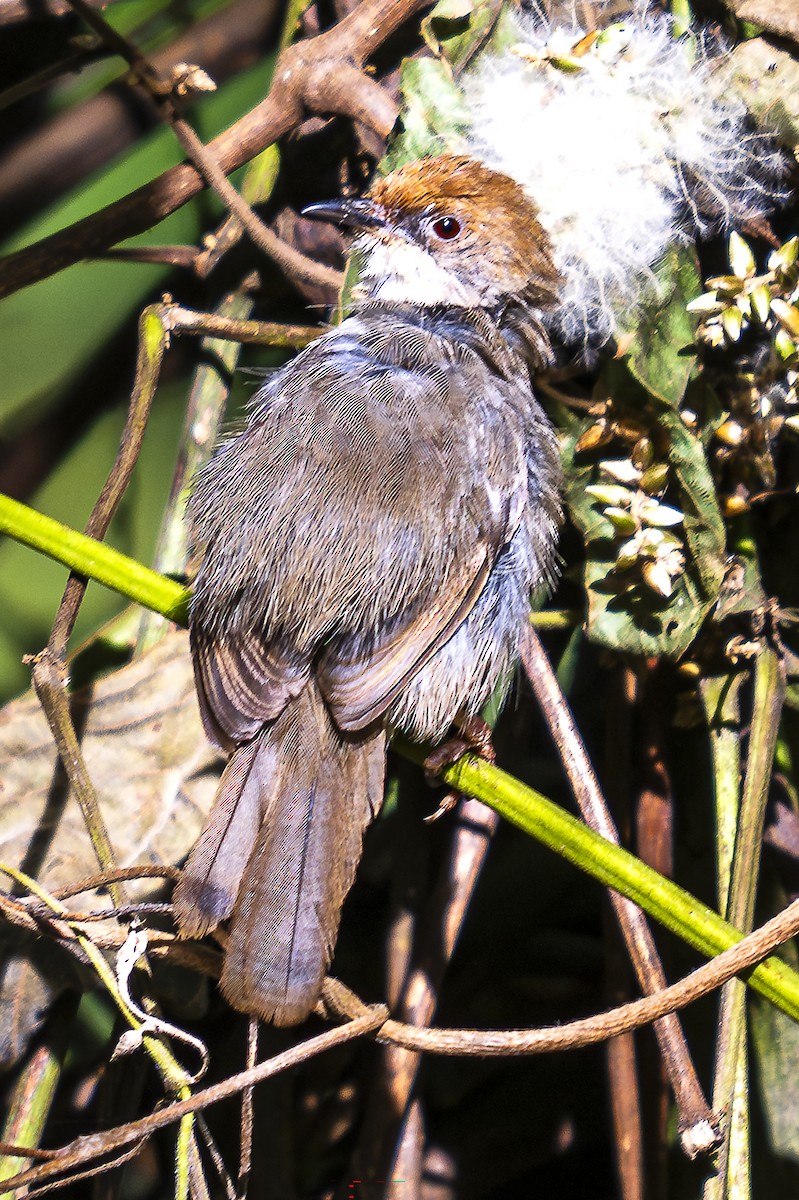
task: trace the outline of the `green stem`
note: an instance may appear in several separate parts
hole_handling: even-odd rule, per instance
[[[75,1013],[77,1008],[77,994],[69,993],[58,1000],[49,1020],[45,1043],[36,1048],[19,1076],[12,1091],[2,1141],[19,1146],[38,1148],[53,1102],[73,1030]],[[0,1160],[0,1181],[11,1178],[27,1166],[31,1160],[22,1157],[2,1156]],[[10,1192],[1,1192],[0,1200],[15,1200]]]
[[[641,909],[709,958],[739,942],[743,935],[706,905],[620,847],[609,842],[540,793],[480,759],[468,755],[442,773],[447,784],[486,803],[511,822],[590,875],[638,904]],[[187,623],[189,590],[129,558],[7,498],[0,495],[0,530],[102,583],[180,623]],[[749,973],[746,981],[783,1012],[799,1022],[799,975],[773,955]],[[423,761],[425,750],[402,742],[401,751],[415,761]]]
[[[744,935],[688,892],[647,866],[626,850],[607,841],[546,797],[495,767],[472,756],[466,756],[441,774],[449,786],[482,800],[520,828],[605,885],[611,887],[637,904],[651,917],[709,958],[739,942]],[[747,982],[784,1012],[799,1022],[799,975],[778,958],[772,956],[749,973]],[[403,743],[399,748],[417,761],[423,760],[424,750]]]
[[[127,556],[0,493],[0,531],[47,555],[71,569],[116,591],[129,599],[157,612],[180,624],[187,624],[190,593],[184,586],[151,570]]]

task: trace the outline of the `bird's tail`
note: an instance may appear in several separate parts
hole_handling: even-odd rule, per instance
[[[225,771],[208,823],[188,859],[173,899],[181,933],[198,937],[231,916],[221,987],[232,1006],[282,1026],[303,1021],[316,1002],[335,944],[343,902],[355,876],[364,833],[382,802],[385,762],[385,734],[381,731],[350,737],[336,729],[313,681],[258,736],[235,751]]]

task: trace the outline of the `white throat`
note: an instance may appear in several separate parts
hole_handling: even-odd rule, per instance
[[[352,249],[360,265],[359,283],[355,294],[390,303],[406,303],[427,305],[452,305],[470,308],[484,305],[489,298],[474,285],[461,280],[452,272],[437,263],[431,254],[415,243],[398,238],[378,241],[366,234],[356,240]]]

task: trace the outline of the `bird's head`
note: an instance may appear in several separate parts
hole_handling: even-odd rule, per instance
[[[447,155],[410,163],[375,181],[365,198],[348,198],[307,207],[304,214],[333,220],[357,232],[353,247],[360,269],[359,295],[371,300],[428,306],[493,307],[513,298],[538,308],[553,301],[559,279],[552,260],[549,238],[537,219],[537,211],[518,183],[468,157]]]

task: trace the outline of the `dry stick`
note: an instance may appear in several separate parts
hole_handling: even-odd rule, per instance
[[[88,582],[86,578],[72,573],[68,581],[53,626],[47,647],[33,659],[33,684],[51,729],[61,761],[80,805],[99,864],[104,871],[113,870],[116,866],[110,840],[84,760],[71,715],[66,688],[66,650]],[[146,312],[140,320],[140,338],[135,380],[126,422],[115,461],[85,528],[86,534],[102,540],[128,483],[139,454],[164,350],[164,339],[153,342],[151,324]],[[119,906],[123,900],[123,892],[117,883],[110,886],[113,903]]]
[[[78,801],[101,869],[111,872],[116,866],[113,849],[73,722],[66,687],[66,652],[88,581],[72,573],[69,579],[57,612],[47,647],[34,659],[33,684],[47,719],[63,766]],[[159,375],[168,333],[156,310],[145,310],[140,319],[140,333],[136,372],[127,418],[115,461],[89,519],[85,532],[99,539],[103,538],[128,484],[139,455]],[[119,907],[124,903],[124,892],[118,881],[108,886],[114,906]],[[193,1161],[197,1160],[194,1129],[190,1129],[188,1151]],[[150,970],[143,956],[141,969]]]
[[[265,328],[252,321],[238,322],[230,318],[205,315],[168,302],[145,309],[139,320],[139,340],[135,377],[126,421],[116,458],[84,531],[88,535],[102,540],[127,486],[138,459],[168,339],[172,333],[212,333],[238,340],[261,340],[272,344],[273,325]],[[72,573],[68,582],[53,627],[48,645],[34,660],[33,683],[48,720],[63,765],[80,804],[100,866],[105,872],[113,872],[115,865],[110,840],[85,763],[71,716],[66,689],[65,654],[87,584],[87,578]],[[315,331],[307,327],[287,326],[282,329],[284,346],[305,345]],[[117,881],[109,884],[114,906],[122,906],[122,894]]]
[[[746,769],[740,803],[727,901],[723,909],[725,917],[745,932],[752,928],[763,838],[763,828],[775,753],[786,689],[785,666],[776,648],[761,641],[754,669],[754,686],[752,702],[752,722],[749,740]],[[730,1162],[736,1091],[740,1086],[745,1092],[748,1075],[746,1036],[747,1003],[744,986],[733,982],[722,989],[714,1070],[713,1098],[718,1110],[725,1113],[725,1134],[716,1175],[705,1183],[702,1200],[719,1200],[726,1195],[730,1176],[742,1183],[742,1176],[749,1176],[748,1129],[744,1133],[744,1151],[739,1162]]]
[[[32,18],[38,21],[45,15],[53,17],[65,16],[70,12],[70,8],[66,0],[46,0],[45,5],[38,0],[0,0],[0,26],[24,22]],[[90,0],[91,3],[104,7],[117,0]]]
[[[57,1159],[26,1171],[2,1182],[7,1189],[19,1188],[58,1176],[106,1154],[110,1154],[147,1134],[175,1123],[183,1117],[237,1094],[292,1067],[308,1061],[321,1053],[373,1032],[385,1023],[388,1011],[382,1006],[375,1006],[347,1023],[309,1039],[252,1068],[232,1076],[184,1100],[173,1103],[140,1120],[100,1133],[83,1136],[60,1148]]]
[[[242,1091],[239,1171],[236,1192],[237,1200],[245,1200],[247,1195],[252,1165],[252,1144],[254,1113],[254,1086],[250,1085]],[[251,1015],[248,1021],[247,1038],[246,1068],[251,1071],[257,1064],[258,1050],[259,1019]]]
[[[341,273],[316,262],[285,243],[265,225],[228,180],[212,151],[207,148],[187,121],[181,116],[167,84],[161,79],[151,63],[132,42],[116,30],[84,0],[68,0],[69,4],[98,35],[108,47],[128,62],[155,102],[162,117],[171,127],[181,145],[208,185],[220,198],[230,213],[235,215],[254,243],[276,262],[286,273],[303,283],[329,288],[337,294],[343,280]],[[380,87],[371,80],[370,87]]]
[[[542,645],[532,626],[525,629],[521,647],[522,664],[546,719],[570,781],[579,809],[587,825],[615,844],[619,844],[618,834],[572,716]],[[678,1107],[681,1144],[689,1157],[711,1150],[720,1140],[717,1123],[703,1094],[677,1016],[670,1015],[658,1021],[655,1030]],[[609,894],[640,984],[645,993],[657,992],[666,986],[665,976],[646,917],[635,904],[611,890]]]
[[[176,577],[185,574],[190,552],[190,538],[186,510],[194,479],[198,471],[207,462],[216,443],[229,396],[231,378],[241,353],[241,344],[231,339],[212,338],[206,335],[200,343],[200,360],[195,368],[186,404],[169,497],[163,514],[152,564],[154,571]],[[248,319],[254,303],[251,293],[258,285],[258,276],[253,272],[219,303],[217,314],[225,319]],[[163,637],[169,626],[167,618],[146,609],[140,619],[136,653],[141,654]]]
[[[634,1035],[630,1033],[609,1040],[606,1046],[607,1071],[613,1121],[615,1158],[621,1200],[644,1200],[644,1164],[641,1092]],[[632,728],[637,686],[636,676],[628,665],[619,663],[610,675],[605,734],[605,785],[624,838],[629,834],[632,755]],[[606,1004],[614,1006],[630,999],[631,983],[628,957],[617,925],[608,907],[603,911],[603,938],[605,946],[604,991]]]
[[[398,111],[387,93],[359,69],[399,26],[429,4],[430,0],[367,0],[332,29],[308,41],[294,44],[280,52],[269,96],[205,147],[223,172],[228,174],[299,125],[307,113],[340,114],[365,123],[383,138],[389,135]],[[197,195],[204,187],[204,179],[193,165],[181,164],[102,210],[45,239],[0,260],[0,298],[92,255],[106,250],[123,239],[145,231]]]
[[[736,976],[740,976],[799,931],[799,899],[795,901],[767,923],[678,982],[645,997],[622,1005],[607,1012],[551,1028],[520,1030],[441,1029],[410,1026],[389,1018],[378,1031],[377,1041],[394,1043],[417,1051],[459,1057],[499,1057],[561,1052],[587,1047],[650,1024],[701,998]],[[339,981],[327,978],[323,993],[324,1002],[333,1011],[350,1019],[365,1012],[366,1005]]]
[[[664,755],[665,715],[663,710],[664,664],[650,659],[643,664],[638,745],[638,783],[634,803],[635,838],[636,852],[641,860],[664,876],[670,878],[674,877],[673,818],[674,794]],[[645,1176],[644,1192],[649,1200],[664,1200],[668,1171],[668,1126],[670,1102],[669,1083],[662,1058],[654,1041],[648,1039],[640,1048],[639,1062],[643,1116]]]
[[[404,1021],[417,1026],[429,1024],[435,1011],[440,985],[457,943],[474,890],[499,820],[497,813],[473,798],[462,798],[458,807],[458,818],[448,860],[442,869],[424,917],[417,926],[423,937],[418,953],[404,983],[398,1009]],[[401,1047],[389,1045],[386,1050],[383,1073],[374,1085],[357,1157],[355,1173],[367,1181],[377,1175],[404,1176],[400,1164],[417,1140],[421,1113],[414,1113],[410,1100],[421,1063],[420,1056]]]
[[[159,120],[157,111],[147,114],[134,79],[117,78],[98,92],[47,118],[6,148],[0,162],[0,227],[4,227],[6,214],[24,214],[41,206],[45,194],[49,205],[123,151]],[[150,60],[161,75],[170,76],[179,64],[200,64],[217,83],[226,81],[253,61],[255,52],[266,44],[281,7],[277,0],[233,0],[180,32],[166,45],[153,51]],[[0,94],[0,107],[7,106],[15,89],[4,89]],[[54,65],[63,74],[69,67],[69,60]],[[136,122],[131,121],[132,103],[138,112]],[[27,80],[18,87],[30,91]]]
[[[495,1031],[416,1028],[390,1019],[384,1006],[368,1007],[339,981],[329,978],[324,983],[323,1000],[328,1009],[341,1014],[356,1014],[347,1024],[308,1040],[254,1068],[239,1073],[184,1100],[170,1104],[147,1117],[102,1133],[81,1137],[57,1150],[57,1158],[2,1182],[7,1189],[36,1184],[119,1149],[155,1131],[318,1055],[323,1051],[369,1033],[375,1033],[379,1041],[392,1041],[413,1050],[449,1055],[486,1057],[557,1052],[594,1044],[644,1026],[696,1000],[767,958],[775,948],[799,932],[799,899],[761,927],[676,984],[609,1012],[550,1029]]]

